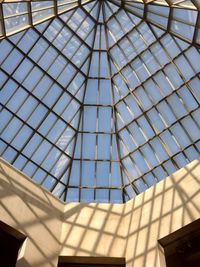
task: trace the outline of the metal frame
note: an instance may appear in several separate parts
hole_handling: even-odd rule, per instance
[[[0,19],[4,28],[0,48],[6,50],[0,57],[0,75],[6,79],[0,83],[0,107],[2,118],[8,117],[5,123],[0,124],[0,155],[64,201],[101,202],[125,202],[173,172],[199,155],[200,151],[200,124],[197,116],[200,111],[200,97],[193,85],[194,81],[199,81],[200,68],[191,60],[194,52],[200,57],[197,40],[198,36],[199,12],[196,2],[191,2],[197,14],[192,41],[171,31],[175,7],[184,10],[184,1],[173,4],[166,2],[169,7],[168,23],[166,28],[148,18],[152,12],[149,6],[155,6],[162,9],[162,5],[157,5],[153,1],[143,3],[143,14],[140,19],[134,10],[137,1],[90,1],[83,3],[74,0],[75,6],[66,5],[66,10],[59,13],[59,1],[52,1],[54,11],[51,19],[43,19],[34,24],[32,14],[32,3],[38,1],[19,1],[27,4],[27,11],[29,22],[26,30],[11,37],[6,36],[22,30],[21,28],[14,32],[6,32],[3,16],[4,5],[13,5],[8,2],[0,2]],[[90,108],[96,109],[95,124],[90,127],[85,117]],[[88,93],[91,88],[90,82],[96,82],[96,100],[88,100]],[[161,74],[165,79],[171,91],[166,94],[158,79]],[[153,83],[161,96],[159,100],[153,98],[149,83]],[[28,107],[29,100],[35,103],[30,114],[20,114],[23,107]],[[50,82],[42,96],[37,92],[44,80]],[[170,112],[173,121],[169,123],[161,109],[165,106]],[[105,172],[106,165],[108,167],[107,180],[103,183],[106,178],[102,176],[99,184],[98,170]],[[158,115],[162,129],[158,128],[151,116],[153,112]],[[132,86],[126,73],[129,69],[138,85]],[[88,177],[88,183],[84,179],[84,171],[93,168],[93,177]],[[41,77],[34,76],[36,83],[32,86],[29,80],[34,71],[41,73]],[[54,100],[48,95],[56,85],[58,95]],[[28,132],[28,136],[20,145],[16,141],[18,137]],[[34,138],[39,140],[30,154],[25,150],[33,144]],[[74,163],[79,165],[79,176],[73,177]],[[176,99],[182,113],[178,114],[172,103]],[[177,49],[174,56],[167,46],[170,42]],[[93,152],[89,151],[86,142],[94,140]],[[32,52],[44,45],[45,49],[38,56]],[[185,137],[185,141],[180,141],[177,126]],[[189,74],[185,75],[180,62],[184,62]],[[145,94],[148,101],[148,108],[143,102],[141,94]],[[156,145],[160,145],[166,156],[161,156]],[[44,113],[35,121],[33,112]],[[157,46],[165,62],[155,54]],[[9,138],[9,125],[17,125],[12,131]],[[73,74],[65,83],[69,70],[73,70]],[[31,67],[24,73],[23,64],[27,64]],[[106,94],[102,85],[104,81],[108,86]],[[27,37],[32,43],[22,46]],[[151,129],[151,137],[142,121]],[[134,35],[141,46],[131,40]],[[173,79],[173,74],[178,76],[179,84]],[[62,101],[69,99],[61,111]],[[102,113],[108,111],[112,114],[103,117]],[[188,121],[195,129],[187,129]],[[133,103],[138,110],[138,115],[132,108]],[[187,102],[186,95],[191,98],[192,104]],[[131,127],[136,127],[139,135],[135,133]],[[62,35],[68,37],[59,43]],[[8,65],[12,58],[15,65]],[[115,56],[116,50],[119,54],[120,60]],[[104,144],[108,152],[101,150]],[[51,125],[43,127],[48,120]],[[15,96],[21,91],[20,99]],[[102,101],[103,91],[106,102]],[[23,78],[19,79],[19,69]],[[38,152],[44,145],[43,152]],[[142,75],[138,69],[143,68]],[[8,87],[12,91],[9,96]],[[91,168],[85,167],[87,162]],[[117,171],[112,170],[118,165]],[[146,31],[150,37],[145,37]],[[159,31],[160,27],[166,31]],[[127,120],[126,115],[132,118]],[[54,123],[49,117],[54,118]],[[53,161],[50,155],[54,155]],[[52,164],[46,164],[52,160]],[[108,138],[109,144],[105,143]]]

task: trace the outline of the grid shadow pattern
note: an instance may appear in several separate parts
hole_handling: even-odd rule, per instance
[[[66,8],[58,12],[60,1],[22,1],[15,3],[4,1],[1,5],[2,38],[0,47],[0,155],[23,172],[64,201],[100,202],[123,203],[166,177],[193,160],[199,157],[200,147],[200,83],[199,79],[200,61],[198,38],[198,24],[199,18],[198,3],[181,1],[172,3],[154,1],[153,2],[114,1],[61,1]],[[20,21],[24,11],[30,19],[25,28]],[[35,4],[39,10],[37,16],[33,13]],[[52,16],[48,16],[48,9],[52,9]],[[38,21],[32,22],[34,16],[39,17]],[[11,18],[15,18],[15,22],[11,22]]]

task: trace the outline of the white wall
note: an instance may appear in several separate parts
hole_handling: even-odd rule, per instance
[[[65,204],[55,198],[49,193],[33,183],[28,178],[0,159],[0,219],[5,222],[24,233],[28,237],[27,242],[24,247],[24,254],[22,258],[18,263],[17,267],[33,266],[56,267],[58,255],[81,256],[101,256],[126,257],[128,267],[163,267],[164,265],[160,263],[157,240],[175,231],[200,217],[200,160],[196,160],[169,177],[125,204],[89,204],[69,203]]]

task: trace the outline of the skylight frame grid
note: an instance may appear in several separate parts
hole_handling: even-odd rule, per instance
[[[189,150],[199,152],[199,147],[200,140],[186,132],[187,123],[186,118],[193,118],[193,122],[199,130],[199,127],[196,116],[199,106],[190,110],[186,108],[187,112],[184,116],[176,117],[176,121],[160,131],[153,127],[154,137],[147,137],[138,119],[145,118],[149,123],[152,123],[147,113],[154,109],[156,113],[160,116],[161,112],[158,107],[162,102],[168,105],[168,98],[174,94],[182,101],[180,94],[184,84],[192,96],[199,104],[195,89],[191,88],[190,84],[195,78],[199,77],[199,72],[191,62],[192,55],[185,55],[193,45],[193,43],[184,48],[183,44],[178,43],[171,33],[171,29],[169,25],[167,30],[174,41],[180,48],[180,53],[174,57],[170,57],[161,39],[168,35],[165,32],[158,37],[151,23],[148,21],[146,22],[155,37],[152,43],[146,43],[146,48],[138,53],[134,58],[127,58],[127,64],[121,68],[115,65],[116,72],[112,74],[113,68],[112,64],[117,65],[111,53],[111,49],[115,46],[120,44],[126,37],[129,41],[129,34],[135,30],[141,35],[139,28],[144,22],[144,19],[133,26],[126,32],[120,23],[123,35],[116,43],[109,47],[108,32],[107,23],[115,18],[119,22],[118,16],[121,9],[117,9],[110,17],[106,18],[106,8],[110,8],[109,3],[102,2],[93,6],[98,6],[97,18],[92,17],[80,3],[78,8],[95,23],[86,36],[82,38],[78,35],[77,30],[72,29],[69,25],[64,25],[63,18],[57,18],[65,27],[70,29],[73,35],[80,39],[80,43],[75,52],[79,50],[83,43],[88,47],[89,51],[87,58],[88,67],[82,72],[81,67],[85,64],[82,62],[80,67],[73,63],[72,57],[63,56],[69,64],[74,64],[75,71],[68,83],[64,86],[55,78],[52,79],[54,83],[63,89],[68,88],[77,75],[81,73],[83,77],[82,85],[74,92],[66,90],[69,96],[80,104],[79,108],[73,117],[76,118],[76,126],[71,125],[73,118],[68,122],[70,129],[74,129],[74,134],[68,144],[72,146],[71,157],[58,177],[53,177],[51,171],[60,162],[56,160],[49,170],[43,170],[43,165],[38,164],[33,174],[34,176],[39,170],[47,172],[40,182],[64,201],[70,200],[71,189],[77,190],[76,200],[85,202],[90,201],[101,201],[109,202],[113,200],[114,192],[118,194],[118,201],[124,202],[133,196],[141,192],[165,177],[170,174],[171,169],[176,169],[180,168],[182,159],[189,163],[192,158]],[[173,87],[173,91],[158,101],[153,102],[151,94],[147,94],[149,99],[153,104],[147,110],[137,95],[140,87],[146,92],[145,83],[152,80],[156,85],[162,96],[162,91],[160,86],[154,78],[159,72],[168,77],[170,73],[166,72],[169,65],[175,67],[181,77],[183,84]],[[149,74],[148,79],[140,80],[138,86],[131,88],[130,92],[124,95],[118,90],[121,95],[120,99],[116,101],[114,93],[114,80],[119,74],[130,91],[130,86],[123,71],[128,66],[132,67],[134,60],[140,60],[140,64],[144,64]],[[106,128],[84,131],[84,125],[81,121],[84,113],[84,108],[96,106],[97,110],[96,120],[98,121],[100,114],[100,110],[109,108],[111,111],[111,132],[107,131]],[[117,126],[117,105],[123,102],[131,111],[131,108],[126,100],[129,96],[134,98],[136,102],[140,106],[141,114],[127,123],[121,128]],[[161,135],[166,131],[171,137],[175,137],[172,128],[177,125],[182,128],[190,140],[189,144],[176,153],[172,154],[163,140]],[[140,129],[146,140],[141,144],[132,150],[127,149],[128,154],[123,155],[121,148],[122,144],[126,141],[121,134],[125,129],[132,139],[133,135],[128,127],[134,123]],[[108,159],[102,158],[98,158],[97,150],[99,141],[98,136],[108,135],[110,136],[109,151],[110,155]],[[84,145],[84,134],[94,135],[95,141],[96,156],[87,158],[83,153]],[[88,79],[97,80],[97,94],[96,103],[85,103]],[[109,89],[112,99],[110,104],[100,103],[100,84],[102,80],[106,80],[111,84]],[[34,27],[34,31],[39,35],[38,40],[41,38],[61,56],[63,54],[44,34],[52,20],[47,23],[45,27]],[[88,35],[93,31],[97,31],[97,26],[105,30],[106,39],[102,44],[101,40],[101,29],[100,32],[99,44],[95,49],[94,45],[96,33],[93,36],[93,41],[91,45],[87,44],[86,40]],[[102,164],[109,165],[108,176],[108,184],[98,185],[97,177],[98,167]],[[94,170],[93,185],[88,181],[85,185],[83,174],[83,169],[87,161],[89,165],[94,163]],[[159,44],[169,59],[169,62],[162,64],[155,56],[151,49],[155,44]],[[71,185],[71,179],[72,165],[75,161],[80,162],[80,175],[78,184]],[[148,64],[145,64],[144,54],[151,53],[159,67],[155,72],[148,68]],[[92,55],[97,51],[99,60],[97,74],[94,78],[89,73],[92,63]],[[100,63],[101,54],[107,52],[108,68],[108,73],[101,77],[100,68],[102,63]],[[156,140],[166,149],[168,157],[164,160],[160,158],[152,141]],[[118,164],[118,173],[120,176],[120,186],[112,186],[112,168],[113,164]],[[125,164],[122,162],[126,159],[129,159],[139,175],[135,178],[131,177],[131,171],[127,171]],[[184,79],[184,73],[181,69],[180,60],[184,60],[192,71],[191,77]],[[147,160],[145,149],[151,149],[160,164],[157,165],[151,165],[155,163]],[[9,147],[17,151],[16,155],[25,156],[27,160],[23,168],[24,170],[31,160],[23,154],[23,148],[19,151],[7,142],[7,145],[4,150],[5,152]],[[140,163],[133,153],[136,153],[143,158],[150,170],[145,171],[141,170]],[[40,66],[39,60],[31,61],[33,65],[39,67],[42,72],[50,78],[52,78],[48,71],[51,65],[47,69]],[[81,137],[81,154],[80,158],[75,158],[75,149],[80,135]],[[116,146],[117,152],[117,156],[114,160],[112,157],[112,139],[117,137],[117,142]],[[19,50],[18,45],[23,36],[16,44],[13,38],[9,39],[9,43]],[[30,59],[27,53],[23,51],[23,58],[19,64],[26,59]],[[57,123],[61,117],[63,121],[62,115],[55,112],[56,119]],[[46,138],[55,125],[53,123],[44,137]],[[147,180],[148,175],[153,175],[153,181]],[[3,70],[13,80],[12,74],[15,70],[15,68],[11,74]],[[125,8],[126,1],[122,1],[121,8]],[[48,157],[48,152],[42,160],[43,163]],[[124,9],[125,15],[130,16],[130,13]],[[82,90],[82,97],[78,96],[79,90]],[[61,148],[59,159],[61,159],[63,152]],[[68,21],[73,16],[74,12],[71,12]],[[170,171],[168,171],[167,164],[171,164]],[[149,7],[145,3],[145,13]],[[38,147],[45,141],[40,140]],[[54,40],[59,34],[59,30],[55,35]],[[62,136],[63,131],[59,136],[57,140]],[[130,45],[134,46],[130,39]],[[77,27],[81,27],[81,22]],[[57,60],[57,55],[53,62]],[[25,91],[29,92],[25,86]],[[51,147],[51,152],[55,147]],[[52,145],[57,146],[54,142]],[[30,74],[26,74],[25,78]],[[11,114],[15,115],[15,111]],[[20,87],[20,82],[17,82]],[[111,0],[110,3],[115,2]],[[40,56],[43,57],[44,53]]]

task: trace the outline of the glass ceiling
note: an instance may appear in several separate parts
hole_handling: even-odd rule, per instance
[[[163,179],[199,156],[200,148],[200,1],[161,0],[149,1],[90,0],[80,1],[66,0],[44,1],[0,1],[0,155],[10,163],[64,201],[123,203]]]

